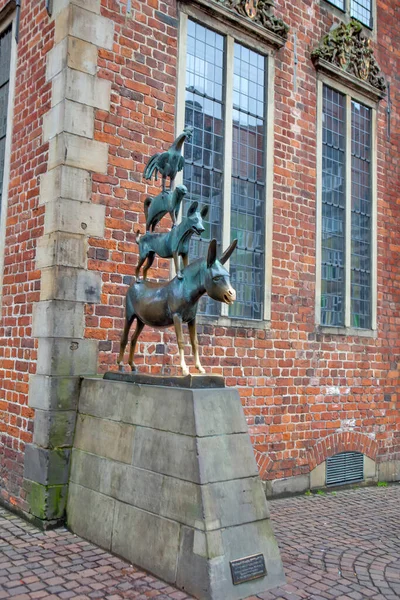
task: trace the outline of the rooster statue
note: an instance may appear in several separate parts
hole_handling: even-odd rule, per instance
[[[151,157],[146,165],[144,172],[144,178],[150,180],[155,173],[155,179],[157,182],[158,174],[159,172],[162,176],[162,191],[165,192],[166,182],[167,177],[170,177],[170,188],[178,172],[182,170],[184,166],[184,158],[182,154],[182,148],[185,141],[191,139],[193,132],[193,127],[186,127],[180,135],[175,140],[169,149],[164,152],[155,154]]]

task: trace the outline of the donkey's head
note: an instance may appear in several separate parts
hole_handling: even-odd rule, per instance
[[[230,276],[227,270],[222,266],[229,258],[236,247],[237,243],[236,239],[234,240],[218,261],[217,257],[217,244],[214,238],[209,245],[207,260],[207,264],[205,280],[205,286],[207,294],[213,299],[228,304],[232,304],[236,298],[236,293],[230,282]]]
[[[188,209],[187,216],[182,220],[182,224],[184,225],[186,230],[189,230],[199,235],[205,231],[203,220],[208,214],[208,206],[204,206],[199,212],[198,207],[198,201],[193,201]]]

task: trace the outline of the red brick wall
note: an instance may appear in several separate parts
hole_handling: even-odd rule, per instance
[[[50,108],[51,86],[45,82],[46,54],[53,44],[53,27],[45,9],[45,2],[22,2],[15,88],[14,121],[5,244],[4,271],[0,325],[0,480],[1,498],[18,505],[21,492],[25,443],[32,442],[33,420],[33,410],[28,407],[28,376],[36,371],[36,342],[31,336],[32,304],[39,300],[40,286],[40,272],[35,269],[36,241],[43,233],[44,207],[39,205],[39,175],[46,171],[48,144],[43,144],[41,139],[42,115]],[[0,0],[0,10],[8,3],[4,0]]]
[[[400,276],[398,235],[399,211],[399,86],[398,82],[400,27],[394,1],[378,4],[378,44],[374,44],[377,58],[392,86],[391,141],[386,138],[386,100],[380,104],[378,131],[378,339],[321,335],[314,327],[315,245],[316,78],[309,54],[334,21],[330,7],[316,3],[278,1],[275,11],[292,27],[286,46],[277,53],[275,86],[276,104],[274,170],[274,214],[272,316],[270,331],[201,326],[202,360],[206,370],[224,374],[228,384],[239,388],[247,416],[262,477],[269,479],[305,473],[333,447],[363,450],[381,460],[400,458],[398,389]],[[93,175],[93,202],[107,205],[105,239],[90,239],[88,267],[103,274],[102,304],[87,307],[86,337],[99,340],[99,372],[114,368],[123,324],[123,300],[137,261],[134,234],[140,222],[143,231],[143,201],[146,193],[157,193],[158,188],[146,187],[142,175],[146,159],[157,149],[165,148],[174,138],[177,53],[176,2],[132,0],[133,16],[125,15],[126,0],[102,0],[102,14],[115,22],[115,45],[112,52],[99,51],[99,76],[112,81],[111,113],[96,111],[96,139],[109,143],[108,175]],[[40,274],[35,268],[36,239],[43,234],[43,207],[38,206],[39,176],[46,168],[48,145],[41,142],[42,115],[50,108],[50,85],[45,83],[45,56],[53,43],[53,29],[42,2],[23,2],[16,80],[15,114],[6,237],[5,270],[0,331],[0,485],[4,500],[20,503],[24,444],[31,441],[33,422],[27,399],[29,373],[35,373],[36,343],[31,336],[32,303],[39,300]],[[142,371],[177,373],[178,362],[174,331],[157,332],[147,329],[141,339],[137,363]],[[297,92],[293,86],[293,29],[298,36]],[[355,419],[354,434],[340,435],[336,433],[345,419]],[[151,276],[168,277],[168,261],[159,261]],[[331,394],[335,386],[341,394]],[[193,363],[188,348],[188,363]]]
[[[211,372],[224,374],[228,385],[238,386],[243,401],[262,477],[270,479],[307,473],[324,446],[315,442],[338,432],[345,420],[354,419],[354,435],[339,436],[334,444],[348,440],[348,449],[364,450],[377,442],[379,460],[400,458],[398,443],[400,432],[397,399],[398,380],[399,324],[396,314],[399,298],[398,243],[395,239],[398,220],[399,168],[396,163],[399,146],[399,125],[395,120],[396,102],[393,98],[392,136],[390,144],[386,138],[386,100],[380,103],[378,130],[379,149],[378,162],[379,183],[378,232],[378,338],[323,335],[314,326],[315,270],[316,74],[309,54],[337,18],[326,3],[279,1],[275,10],[290,26],[289,41],[277,54],[275,88],[274,223],[271,327],[269,331],[201,326],[202,364]],[[88,309],[86,336],[99,339],[99,371],[114,368],[123,321],[123,298],[136,264],[136,248],[134,237],[139,222],[143,231],[143,203],[146,193],[142,172],[147,157],[173,140],[174,124],[177,45],[175,27],[164,22],[160,13],[176,18],[175,3],[152,2],[133,2],[134,18],[124,16],[120,3],[103,1],[103,14],[116,22],[116,43],[113,52],[100,52],[99,63],[101,75],[113,82],[111,115],[98,111],[96,121],[97,139],[110,143],[108,176],[94,176],[94,199],[107,206],[106,240],[91,239],[89,268],[103,272],[102,305]],[[139,344],[137,361],[140,371],[177,373],[178,356],[173,330],[158,332],[146,328]],[[399,69],[399,57],[392,51],[400,42],[400,31],[391,0],[392,10],[387,4],[378,6],[378,46],[375,54],[392,84],[392,97],[396,88],[395,74]],[[297,91],[294,90],[293,55],[293,33],[297,31]],[[152,277],[167,277],[166,262],[160,261],[160,269],[152,270]],[[188,347],[188,363],[193,364]]]

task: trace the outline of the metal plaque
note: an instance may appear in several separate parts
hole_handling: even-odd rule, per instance
[[[266,576],[267,574],[263,553],[250,556],[232,561],[230,561],[230,565],[233,583],[235,585],[248,581],[260,578]]]

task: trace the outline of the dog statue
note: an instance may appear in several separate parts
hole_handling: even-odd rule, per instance
[[[146,280],[148,270],[151,266],[154,260],[156,254],[163,258],[173,258],[178,279],[183,278],[179,263],[179,256],[181,256],[184,267],[188,265],[189,242],[193,234],[201,235],[204,231],[203,219],[208,215],[208,206],[205,206],[198,212],[198,201],[193,201],[190,206],[186,217],[183,218],[181,222],[168,233],[145,233],[142,237],[138,231],[136,239],[139,245],[139,260],[135,275],[138,283],[140,270],[147,258],[147,262],[143,270],[143,280]]]
[[[144,212],[146,219],[146,232],[154,231],[155,227],[163,217],[165,214],[169,213],[174,227],[175,226],[182,201],[187,192],[187,188],[183,185],[178,185],[173,192],[168,191],[164,191],[154,198],[147,197],[144,202]]]

